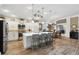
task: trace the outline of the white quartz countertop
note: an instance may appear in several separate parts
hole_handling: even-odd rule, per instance
[[[45,34],[51,33],[53,32],[41,32],[35,33],[31,32],[29,33],[23,33],[24,36],[32,36],[34,34],[40,34],[47,33]]]
[[[24,36],[32,36],[33,34],[37,34],[39,33],[35,33],[31,32],[32,33],[23,33]]]

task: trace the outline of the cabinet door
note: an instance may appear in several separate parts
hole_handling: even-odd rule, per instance
[[[8,41],[14,40],[13,39],[13,33],[12,32],[8,32]]]
[[[17,40],[18,40],[18,32],[8,32],[8,41]]]
[[[25,49],[32,47],[31,46],[31,36],[24,36],[23,34],[23,45]]]
[[[18,40],[18,32],[14,32],[14,39],[17,40]]]

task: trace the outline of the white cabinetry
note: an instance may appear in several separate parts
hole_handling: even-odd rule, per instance
[[[18,40],[18,22],[13,21],[9,21],[8,24],[8,41],[11,41]]]
[[[8,32],[8,41],[18,40],[18,32]]]

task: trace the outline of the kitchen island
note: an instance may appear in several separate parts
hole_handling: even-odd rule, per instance
[[[44,33],[46,34],[51,33],[53,32],[42,32],[36,33],[30,32],[32,33],[23,33],[23,45],[25,49],[31,48],[31,44],[32,36],[35,34],[39,34],[40,35]]]

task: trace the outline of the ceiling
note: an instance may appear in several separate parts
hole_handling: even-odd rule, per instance
[[[60,17],[69,16],[79,14],[79,4],[32,4],[34,5],[30,4],[1,4],[0,7],[0,15],[8,16],[20,18],[31,19],[34,13],[35,13],[39,10],[40,10],[42,14],[43,11],[43,16],[44,16],[43,20],[45,21],[49,20],[53,19],[52,20]],[[41,9],[44,8],[43,10]],[[4,11],[7,10],[9,11]],[[50,13],[50,11],[51,11],[51,12]],[[45,13],[45,14],[44,15],[44,13]]]

